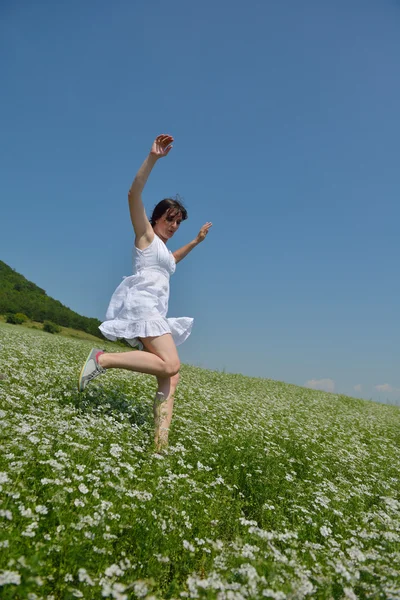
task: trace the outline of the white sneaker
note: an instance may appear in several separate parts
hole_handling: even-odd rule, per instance
[[[78,383],[78,390],[83,391],[89,382],[100,375],[106,372],[106,369],[100,366],[98,362],[98,358],[100,354],[104,353],[103,350],[94,348],[91,351],[81,371]]]

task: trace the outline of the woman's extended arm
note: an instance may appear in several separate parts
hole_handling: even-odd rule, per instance
[[[153,230],[145,211],[141,196],[142,191],[153,168],[158,159],[167,156],[172,147],[173,137],[166,135],[159,135],[153,143],[151,150],[139,170],[130,188],[128,195],[129,206],[132,224],[136,235],[137,240],[143,237],[148,238],[148,242],[152,242]]]
[[[183,259],[191,250],[204,240],[208,232],[212,225],[212,222],[207,222],[201,229],[195,240],[191,241],[191,242],[172,253],[175,259],[176,264]]]

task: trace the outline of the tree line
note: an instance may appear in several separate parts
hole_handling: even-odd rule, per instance
[[[18,273],[1,260],[0,263],[0,314],[14,313],[24,313],[29,319],[43,323],[46,319],[64,327],[68,327],[87,332],[100,338],[104,338],[98,328],[101,322],[97,319],[82,316],[65,306],[60,302],[48,296],[44,290]]]

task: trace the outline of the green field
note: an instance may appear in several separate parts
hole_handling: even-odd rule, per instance
[[[265,380],[183,366],[177,391],[168,451],[161,455],[153,452],[152,402],[156,387],[152,376],[112,370],[94,381],[82,395],[76,391],[77,375],[93,342],[0,323],[0,597],[34,600],[129,598],[158,599],[202,598],[232,600],[269,598],[276,599],[400,598],[400,412],[399,408]],[[124,349],[100,341],[100,345],[116,352]]]
[[[88,340],[92,342],[96,346],[102,347],[103,343],[103,339],[101,339],[91,334],[84,331],[68,327],[58,326],[60,328],[60,332],[56,335],[84,340]],[[30,329],[43,330],[44,326],[42,322],[38,322],[28,319],[21,325]],[[0,315],[0,326],[2,323],[6,323],[6,315]],[[120,341],[116,343],[115,342],[114,346],[128,346],[123,342]]]

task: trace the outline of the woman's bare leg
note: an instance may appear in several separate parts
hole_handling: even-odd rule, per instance
[[[153,408],[155,423],[155,430],[154,439],[157,450],[168,445],[168,431],[171,423],[174,399],[173,395],[178,384],[180,363],[176,347],[171,334],[166,334],[161,336],[141,338],[145,352],[136,351],[116,353],[102,353],[97,360],[102,368],[120,368],[153,375],[157,378],[158,388],[155,398]]]
[[[171,334],[166,334],[161,336],[144,338],[142,340],[147,352],[138,351],[111,353],[102,353],[97,360],[102,368],[120,368],[153,375],[160,377],[171,377],[179,371],[180,365],[179,357]]]
[[[179,380],[179,374],[178,374],[180,363],[176,347],[171,334],[166,335],[152,338],[141,338],[145,351],[140,353],[144,356],[151,355],[161,358],[167,363],[169,362],[175,364],[176,372],[170,374],[156,375],[158,387],[154,400],[153,409],[155,423],[154,440],[157,451],[168,446],[168,438],[169,428],[171,423],[174,399],[173,396]]]
[[[174,395],[179,379],[179,375],[178,373],[170,378],[165,378],[157,377],[158,386],[158,390],[155,397],[153,408],[155,423],[155,427],[154,440],[157,450],[168,447],[168,436],[172,418],[174,399]]]

